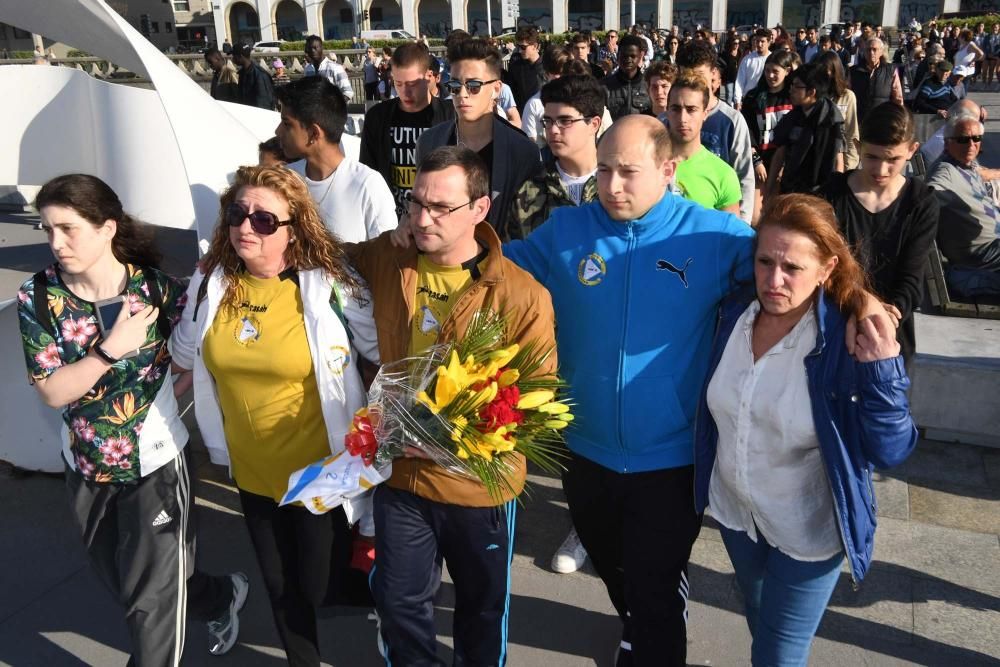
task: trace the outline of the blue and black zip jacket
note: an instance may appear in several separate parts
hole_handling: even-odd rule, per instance
[[[549,219],[525,239],[504,245],[504,255],[534,275],[551,293],[557,321],[557,339],[562,376],[569,384],[576,420],[565,436],[571,451],[617,472],[641,472],[691,465],[693,425],[699,392],[706,374],[719,301],[739,283],[750,281],[753,230],[734,215],[708,209],[668,193],[651,210],[637,220],[613,220],[599,202],[555,210]]]
[[[818,328],[816,344],[804,361],[813,418],[821,453],[832,490],[836,519],[854,583],[861,582],[872,560],[877,507],[872,480],[873,467],[890,468],[903,462],[916,446],[918,432],[910,414],[907,392],[910,385],[902,357],[871,362],[859,362],[849,355],[845,343],[846,318],[821,288],[815,304]],[[725,300],[719,311],[719,324],[713,343],[709,369],[702,387],[695,437],[695,508],[700,514],[708,506],[709,486],[717,451],[718,431],[707,405],[707,388],[735,325],[754,297],[753,290],[745,290]]]

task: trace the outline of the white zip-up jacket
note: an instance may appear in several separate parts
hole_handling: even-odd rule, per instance
[[[353,298],[320,268],[298,273],[306,335],[314,368],[331,454],[345,450],[344,440],[356,411],[367,404],[367,397],[357,365],[357,353],[378,364],[377,338],[370,295],[365,287],[360,299]],[[192,278],[187,293],[187,305],[169,340],[169,347],[175,363],[182,368],[192,369],[196,420],[212,463],[229,466],[229,455],[223,424],[223,418],[213,379],[203,360],[202,342],[215,317],[225,290],[221,267],[210,275],[204,302],[196,307],[200,284],[207,278],[199,269]],[[330,303],[332,291],[335,287],[351,336]],[[345,505],[350,521],[353,512]]]

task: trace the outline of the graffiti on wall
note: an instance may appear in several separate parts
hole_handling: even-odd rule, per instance
[[[998,4],[997,0],[961,0],[960,7],[960,11],[973,11],[985,13],[998,11]]]
[[[451,25],[449,20],[429,20],[420,23],[418,27],[420,35],[430,37],[445,37],[451,30]]]
[[[907,26],[915,17],[918,22],[923,23],[936,16],[939,12],[939,3],[934,0],[917,0],[908,2],[901,2],[898,25],[901,26]]]
[[[470,20],[468,30],[469,33],[474,36],[486,36],[488,33],[486,17],[484,17]],[[491,16],[492,30],[492,34],[499,34],[502,30],[502,26],[501,19],[495,14]]]
[[[672,25],[677,26],[682,30],[693,30],[698,26],[707,27],[711,26],[710,6],[708,2],[701,6],[675,9],[673,13],[673,21]]]
[[[764,10],[737,10],[735,11],[730,11],[727,16],[727,26],[754,25],[764,25],[766,18]]]
[[[850,3],[850,1],[842,3],[841,7],[840,18],[841,22],[869,22],[877,25],[882,23],[882,2],[870,2]]]
[[[517,27],[534,27],[545,30],[547,32],[552,32],[553,23],[551,14],[542,12],[530,15],[519,15],[517,23]]]
[[[577,14],[570,13],[568,21],[568,29],[575,31],[582,31],[584,30],[599,31],[603,29],[603,15]]]

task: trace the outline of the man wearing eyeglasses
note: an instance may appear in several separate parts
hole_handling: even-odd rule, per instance
[[[942,213],[947,212],[938,228],[937,245],[949,263],[946,279],[951,292],[964,299],[1000,296],[1000,217],[995,200],[984,181],[978,160],[982,147],[984,125],[975,117],[962,113],[950,114],[945,127],[945,150],[928,177],[928,184],[937,191]]]
[[[392,477],[374,491],[376,555],[372,584],[387,660],[400,665],[439,665],[433,603],[445,561],[454,584],[456,600],[453,627],[455,665],[505,665],[511,557],[515,526],[515,498],[523,488],[526,474],[524,458],[515,453],[500,502],[492,497],[481,482],[450,473],[418,451],[393,462]],[[487,167],[475,152],[459,145],[435,148],[421,160],[408,206],[413,242],[406,248],[394,248],[388,235],[350,249],[353,264],[367,282],[371,292],[381,361],[387,363],[424,352],[430,345],[446,342],[465,332],[473,316],[485,306],[500,310],[508,319],[507,342],[555,349],[554,315],[550,294],[526,272],[504,258],[496,232],[484,222],[491,205]],[[553,353],[544,361],[541,373],[555,373],[557,356]]]
[[[417,141],[425,130],[453,117],[453,106],[433,95],[431,89],[431,63],[436,61],[423,43],[415,42],[397,46],[391,57],[391,76],[397,96],[377,104],[366,112],[361,138],[360,162],[379,172],[392,191],[397,216],[401,217],[406,209],[406,195],[412,188],[417,166],[416,153]]]
[[[544,80],[544,72],[540,53],[538,33],[535,27],[522,27],[516,32],[515,39],[520,57],[511,61],[507,70],[505,80],[511,88],[516,104],[519,113],[523,116],[525,105],[528,99],[538,92]]]
[[[545,110],[541,120],[552,158],[545,162],[544,170],[521,186],[511,206],[508,228],[512,239],[524,238],[545,221],[556,208],[567,206],[578,206],[595,200],[597,196],[596,176],[597,162],[596,138],[604,110],[604,92],[599,82],[586,75],[570,75],[555,79],[543,86],[540,97]]]
[[[449,46],[448,57],[451,67],[451,78],[445,85],[452,98],[456,114],[455,119],[440,124],[424,132],[418,142],[416,152],[417,165],[434,148],[449,145],[459,145],[477,152],[487,165],[490,182],[491,204],[488,214],[488,220],[502,240],[510,239],[510,231],[507,227],[510,206],[519,187],[542,167],[538,147],[519,130],[494,112],[494,105],[500,91],[501,58],[497,49],[481,39],[463,39]]]
[[[376,171],[344,154],[340,144],[347,117],[347,105],[341,91],[324,77],[305,77],[277,89],[276,94],[280,107],[281,121],[275,131],[285,155],[296,161],[287,166],[302,176],[326,226],[343,242],[354,242],[375,238],[385,231],[397,227],[397,219],[391,191]]]

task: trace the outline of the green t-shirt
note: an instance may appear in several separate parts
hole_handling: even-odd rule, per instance
[[[696,153],[677,165],[674,181],[682,196],[707,208],[719,210],[740,202],[742,194],[739,179],[731,166],[702,146]]]

